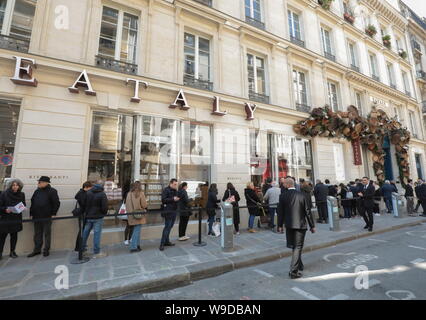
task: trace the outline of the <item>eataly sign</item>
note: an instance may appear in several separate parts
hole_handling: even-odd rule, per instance
[[[10,80],[16,84],[37,87],[38,82],[33,75],[33,68],[36,69],[36,62],[34,59],[22,57],[14,56],[16,60],[15,71],[14,76]],[[77,94],[79,93],[79,88],[85,88],[85,95],[96,96],[96,91],[94,91],[90,80],[86,70],[83,70],[72,86],[68,88],[69,92]],[[148,82],[130,78],[126,78],[126,85],[133,82],[135,83],[134,92],[134,96],[129,100],[134,103],[140,103],[141,99],[139,93],[141,84],[145,89],[149,86]],[[187,110],[191,108],[188,103],[183,89],[180,89],[174,101],[169,107],[170,108],[174,109],[178,107],[182,110]],[[213,109],[211,115],[222,116],[227,115],[227,111],[220,111],[220,97],[214,95]],[[255,104],[249,103],[245,103],[246,120],[254,120],[254,113],[257,107]]]

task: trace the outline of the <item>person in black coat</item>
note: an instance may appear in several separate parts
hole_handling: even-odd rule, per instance
[[[87,241],[89,236],[92,229],[94,230],[93,243],[93,252],[96,258],[100,258],[105,256],[105,254],[101,252],[101,240],[103,220],[104,216],[108,213],[108,199],[104,191],[104,181],[98,181],[91,190],[87,192],[86,196],[86,200],[84,204],[84,213],[85,223],[83,233],[83,238],[82,242],[83,250],[86,250],[87,246]]]
[[[340,195],[341,203],[341,204],[344,210],[344,218],[350,219],[351,218],[352,204],[352,200],[351,200],[347,198],[347,194],[349,191],[348,187],[342,183],[340,185],[340,191],[338,194],[339,197]]]
[[[43,253],[44,257],[49,256],[51,241],[51,230],[52,222],[51,218],[56,215],[60,207],[60,202],[57,191],[57,190],[50,186],[50,178],[42,175],[38,181],[38,188],[34,193],[31,199],[30,215],[34,220],[34,240],[35,246],[33,252],[27,256],[30,258],[40,254],[43,244],[43,237],[44,239],[44,248]]]
[[[188,187],[188,183],[184,182],[180,185],[178,192],[178,196],[180,200],[178,201],[179,221],[179,241],[185,241],[190,239],[190,237],[186,236],[186,231],[189,219],[192,214],[190,205],[190,203],[192,199],[189,199],[187,191]]]
[[[288,190],[284,193],[280,195],[280,199],[278,209],[284,218],[286,230],[287,247],[293,250],[292,258],[290,268],[289,276],[293,279],[302,277],[302,272],[304,268],[301,257],[306,233],[309,224],[310,232],[315,233],[315,225],[308,202],[305,195],[301,192],[296,190],[293,179],[286,179],[285,184]]]
[[[261,201],[258,196],[255,189],[254,185],[252,182],[248,182],[250,183],[247,183],[247,187],[244,191],[245,196],[246,200],[246,204],[248,208],[249,214],[249,232],[251,233],[255,233],[254,226],[255,217],[260,215],[259,206],[261,205]]]
[[[328,219],[327,197],[329,194],[329,187],[321,182],[321,180],[317,180],[317,183],[314,188],[314,195],[318,212],[319,218],[317,222],[320,223],[327,223]]]
[[[423,214],[420,216],[426,216],[426,183],[424,180],[421,185],[418,188],[418,196],[421,202],[421,203],[423,210]]]
[[[84,216],[86,201],[87,193],[93,186],[93,184],[89,181],[88,181],[84,183],[82,187],[75,196],[75,200],[77,200],[78,210],[77,210],[79,226],[83,226],[81,227],[84,228]],[[81,237],[81,232],[80,227],[79,227],[79,231],[77,237],[75,247],[75,251],[80,251],[82,238]]]
[[[262,194],[265,195],[268,189],[272,187],[271,182],[272,184],[272,178],[267,178],[265,182],[262,187]]]
[[[233,219],[235,232],[238,236],[240,234],[239,231],[240,218],[239,207],[239,201],[241,200],[239,194],[231,182],[227,184],[227,189],[224,194],[222,201],[226,201],[228,199],[233,196],[235,200],[235,201],[232,202],[233,208]]]
[[[357,213],[357,200],[358,189],[356,183],[353,181],[351,181],[348,188],[351,193],[352,191],[353,199],[351,202],[352,216],[354,216],[355,217]]]
[[[408,215],[412,216],[413,215],[414,207],[414,191],[412,183],[412,179],[408,179],[408,183],[405,186],[405,197],[407,201],[407,211]]]
[[[15,251],[18,238],[18,232],[22,231],[23,228],[22,223],[22,213],[18,214],[12,212],[7,208],[14,207],[20,203],[26,206],[25,195],[22,191],[23,187],[23,183],[18,179],[13,179],[8,182],[7,189],[0,194],[0,259],[1,261],[5,242],[8,234],[10,235],[10,258],[18,258]]]
[[[165,246],[174,246],[175,244],[170,242],[170,233],[176,220],[178,203],[180,199],[178,196],[178,181],[175,179],[170,179],[169,186],[164,189],[162,193],[162,211],[163,209],[162,215],[165,219],[165,225],[163,229],[162,236],[160,244],[160,251],[163,251]]]
[[[362,215],[366,224],[364,228],[371,232],[373,230],[374,216],[373,218],[374,200],[375,188],[372,182],[368,177],[364,177],[362,180],[363,187],[362,191],[357,194],[361,200],[361,205]]]
[[[210,185],[208,192],[208,198],[206,207],[207,209],[209,229],[208,235],[213,235],[214,237],[213,228],[213,224],[215,220],[216,212],[217,207],[218,209],[218,205],[217,205],[220,201],[221,200],[217,198],[218,193],[217,184],[214,183]]]
[[[416,198],[417,198],[417,202],[416,206],[414,210],[414,211],[416,214],[421,204],[421,202],[418,191],[423,182],[421,179],[418,179],[418,180],[415,184],[414,190]]]

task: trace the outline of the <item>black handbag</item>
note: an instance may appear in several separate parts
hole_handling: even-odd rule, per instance
[[[81,206],[80,208],[79,204],[77,200],[75,207],[72,211],[72,213],[74,217],[78,217],[81,216],[82,212],[81,211]]]

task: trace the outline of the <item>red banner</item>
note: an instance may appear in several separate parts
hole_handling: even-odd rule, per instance
[[[355,139],[357,140],[352,140],[352,144],[354,159],[354,165],[362,165],[361,148],[359,139]]]

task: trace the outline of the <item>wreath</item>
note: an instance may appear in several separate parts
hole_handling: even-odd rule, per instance
[[[391,143],[395,146],[397,162],[399,170],[399,178],[404,187],[410,175],[409,158],[409,152],[410,133],[396,118],[389,118],[384,111],[373,106],[371,112],[366,118],[359,115],[358,109],[351,104],[346,112],[340,111],[335,112],[327,105],[322,108],[314,108],[311,112],[310,117],[301,121],[294,125],[294,131],[302,136],[334,138],[345,138],[349,141],[359,141],[362,145],[366,145],[368,149],[373,153],[373,167],[376,177],[381,185],[385,179],[384,171],[385,157],[386,154],[383,148],[384,137],[388,136]]]

